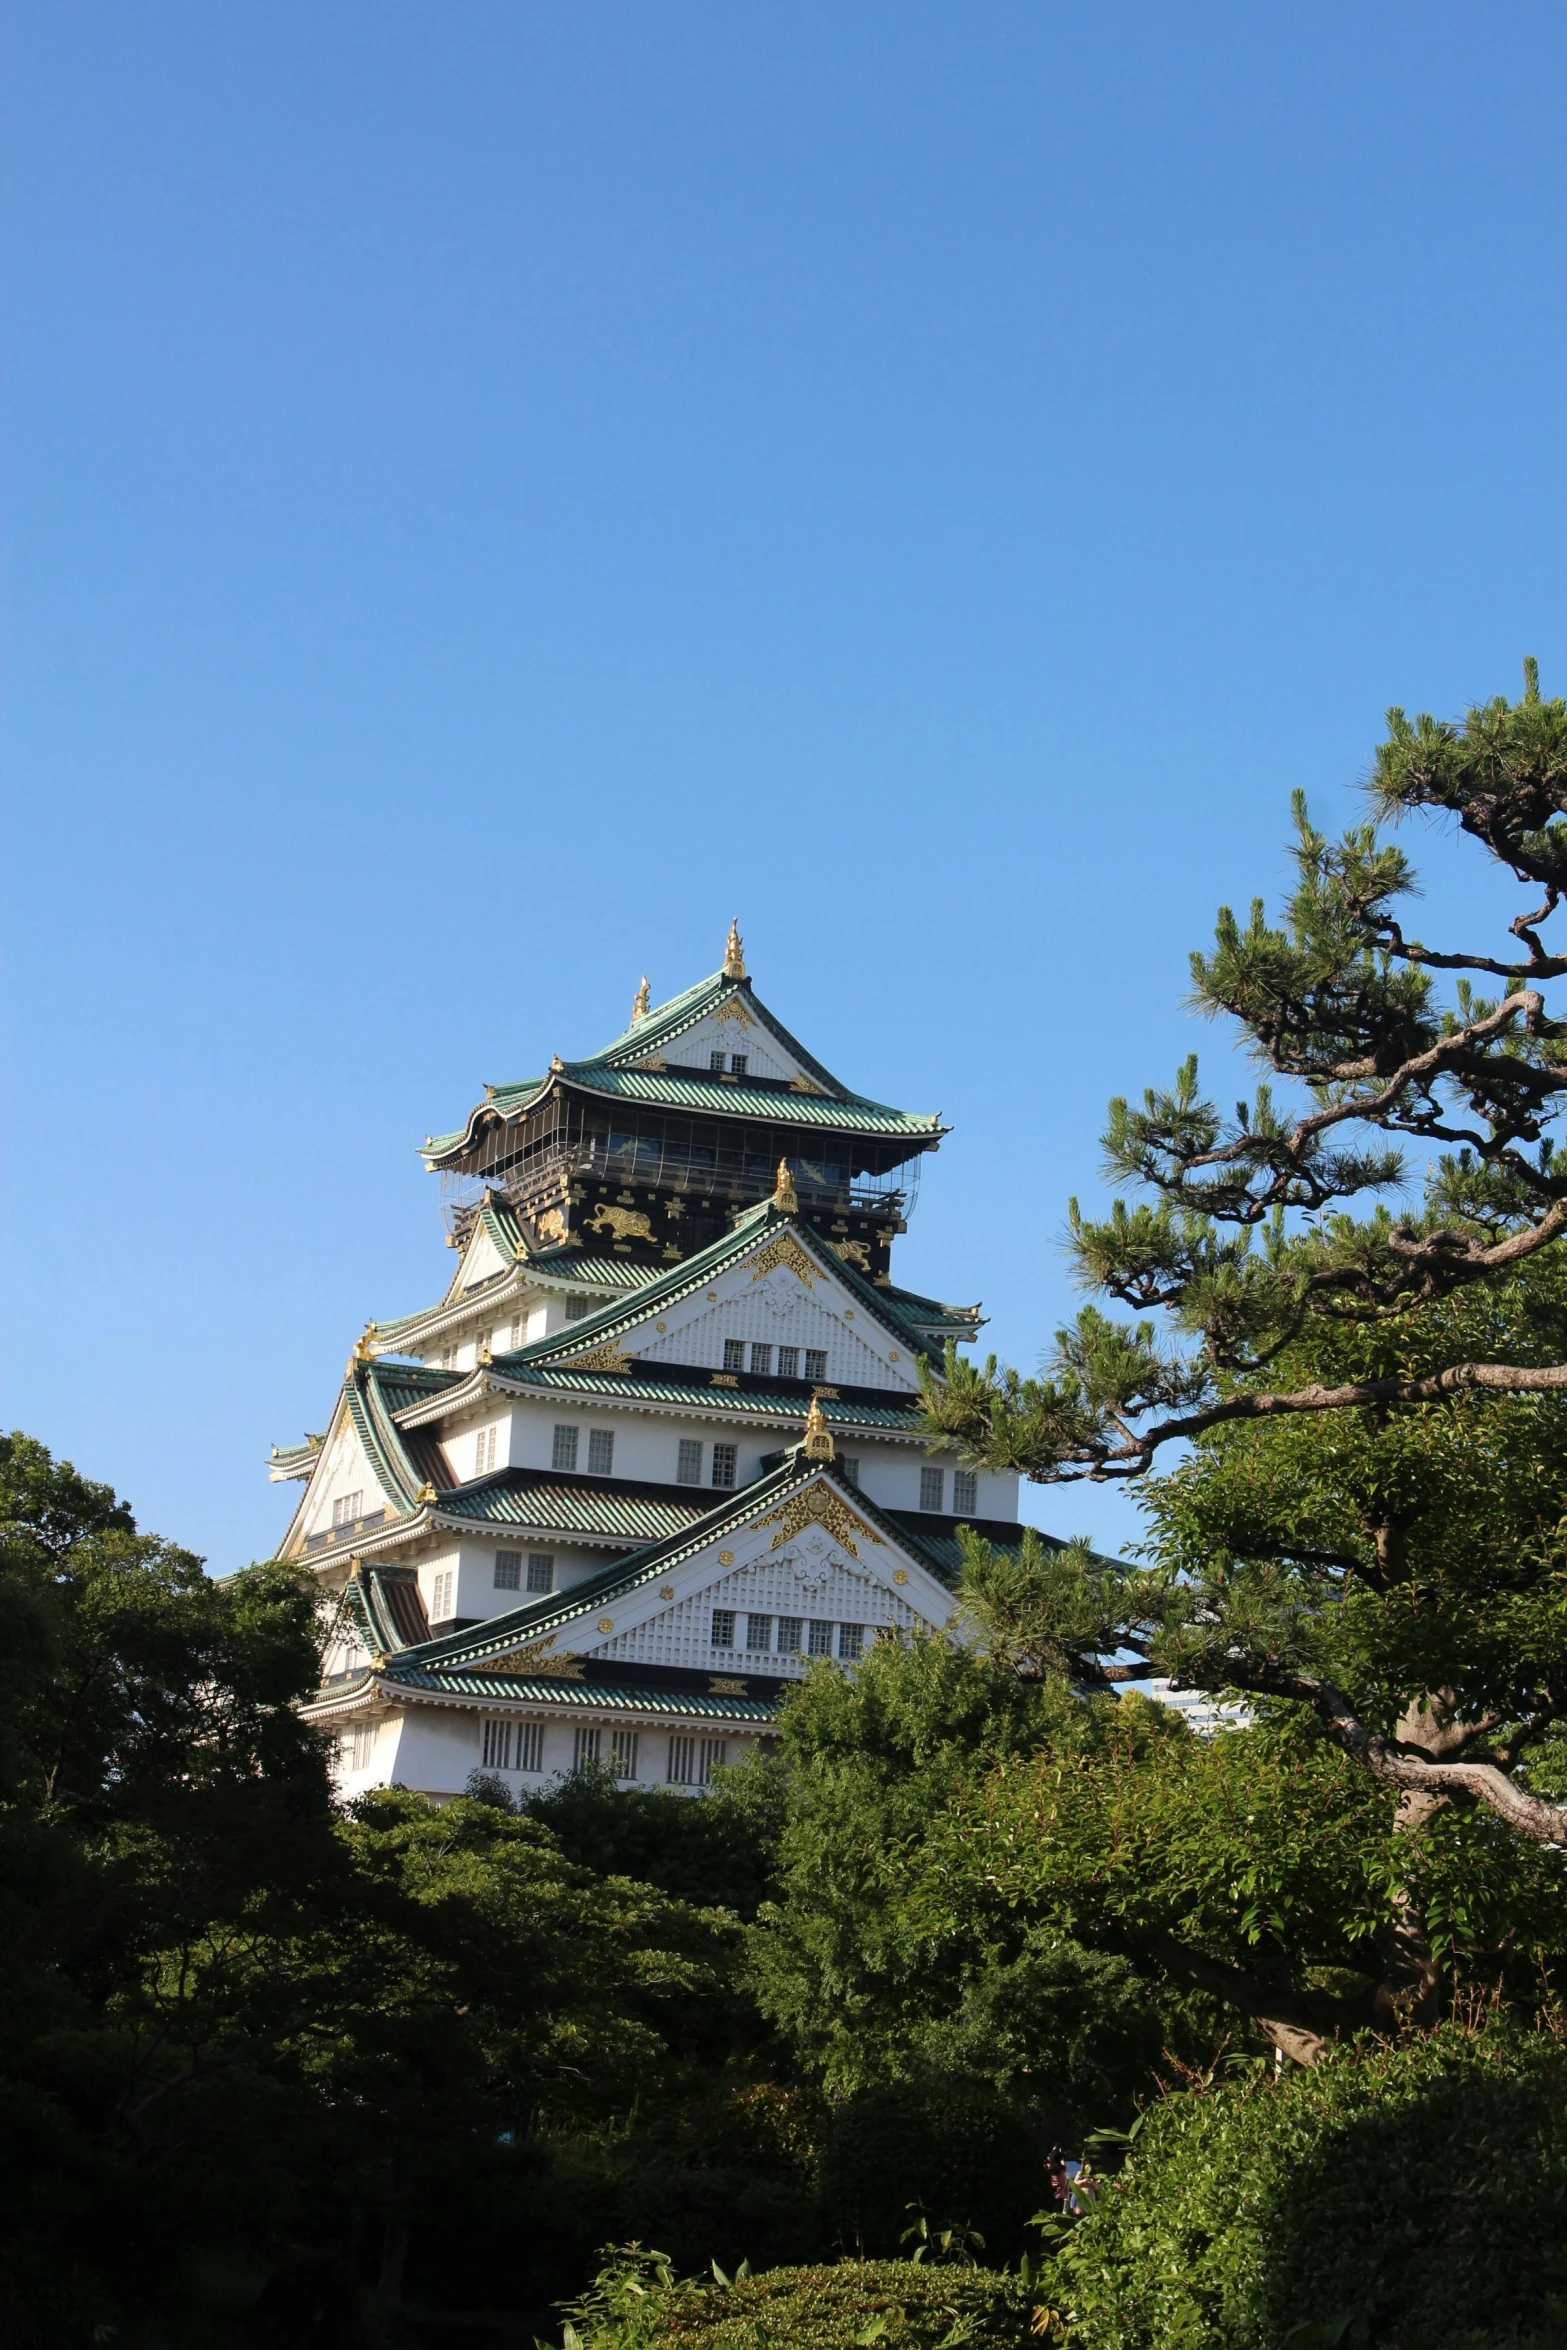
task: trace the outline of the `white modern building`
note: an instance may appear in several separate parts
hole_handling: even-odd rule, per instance
[[[922,1158],[945,1134],[938,1118],[901,1112],[853,1092],[811,1057],[754,994],[733,927],[723,970],[658,1008],[640,988],[629,1029],[602,1051],[520,1083],[489,1087],[459,1132],[425,1140],[426,1162],[443,1176],[455,1269],[441,1299],[421,1312],[366,1326],[324,1432],[272,1452],[270,1474],[303,1486],[281,1553],[314,1570],[331,1623],[324,1682],[308,1713],[337,1730],[343,1791],[393,1783],[450,1796],[482,1769],[522,1791],[592,1759],[629,1781],[694,1788],[768,1736],[783,1691],[821,1657],[851,1667],[876,1637],[952,1624],[958,1524],[1016,1542],[1017,1478],[963,1469],[921,1439],[919,1366],[940,1376],[948,1341],[971,1341],[981,1315],[895,1286],[889,1266]]]

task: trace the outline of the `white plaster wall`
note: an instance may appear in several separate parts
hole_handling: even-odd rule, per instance
[[[461,1795],[472,1772],[482,1768],[482,1710],[420,1705],[381,1723],[372,1761],[361,1771],[336,1774],[338,1795],[346,1801],[373,1788],[397,1784],[438,1798]],[[754,1734],[734,1734],[728,1728],[662,1717],[654,1723],[626,1722],[640,1733],[635,1784],[660,1785],[667,1783],[669,1740],[673,1735],[722,1736],[731,1765],[744,1759],[758,1744]],[[538,1773],[504,1772],[497,1774],[517,1793],[537,1791],[572,1770],[575,1746],[575,1722],[569,1715],[515,1712],[512,1719],[539,1720],[543,1725],[543,1767]],[[607,1756],[610,1727],[603,1725],[603,1746]]]
[[[778,1042],[739,997],[728,999],[728,1016],[709,1015],[661,1049],[662,1056],[672,1064],[707,1071],[711,1052],[722,1051],[727,1061],[733,1054],[747,1057],[747,1074],[785,1080],[802,1073],[800,1064]]]

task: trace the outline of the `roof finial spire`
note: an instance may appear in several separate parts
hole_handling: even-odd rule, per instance
[[[736,918],[732,918],[727,938],[723,970],[724,978],[743,980],[748,977],[743,952],[743,945]]]
[[[793,1215],[799,1214],[799,1200],[794,1186],[788,1158],[783,1156],[778,1163],[776,1183],[771,1205],[782,1213]]]
[[[808,1412],[801,1450],[806,1459],[829,1462],[835,1459],[834,1439],[825,1421],[819,1397],[813,1395]]]
[[[635,995],[631,1013],[631,1020],[634,1025],[648,1014],[650,1007],[650,987],[648,977],[644,974]]]

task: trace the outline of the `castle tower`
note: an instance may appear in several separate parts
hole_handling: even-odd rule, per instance
[[[821,1658],[849,1670],[870,1641],[948,1625],[961,1522],[1015,1544],[1017,1478],[964,1470],[922,1438],[919,1383],[980,1328],[979,1308],[947,1305],[892,1283],[891,1243],[904,1229],[919,1161],[946,1133],[937,1117],[900,1111],[851,1090],[815,1060],[756,996],[733,924],[721,971],[660,1006],[642,982],[627,1032],[587,1059],[552,1058],[543,1077],[488,1088],[462,1128],[424,1144],[446,1187],[454,1273],[432,1306],[365,1327],[323,1434],[272,1452],[270,1475],[304,1487],[281,1551],[315,1573],[330,1627],[323,1685],[307,1712],[336,1730],[344,1791],[395,1781],[446,1796],[483,1770],[522,1790],[593,1761],[625,1781],[694,1787],[768,1736],[783,1691]]]

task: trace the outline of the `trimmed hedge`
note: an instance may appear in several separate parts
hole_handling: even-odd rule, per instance
[[[1567,2321],[1567,2052],[1555,2041],[1494,2028],[1474,2035],[1452,2026],[1400,2048],[1367,2043],[1331,2054],[1317,2067],[1174,2096],[1148,2114],[1129,2160],[1061,2250],[1049,2296],[1070,2306],[1073,2350],[1465,2350],[1561,2350]]]
[[[785,2268],[708,2283],[678,2280],[653,2256],[632,2249],[602,2274],[595,2289],[571,2310],[567,2350],[849,2350],[870,2343],[878,2350],[935,2350],[961,2342],[964,2350],[1024,2350],[1029,2341],[1032,2300],[1017,2277],[972,2267],[896,2261],[847,2261],[829,2266]]]

